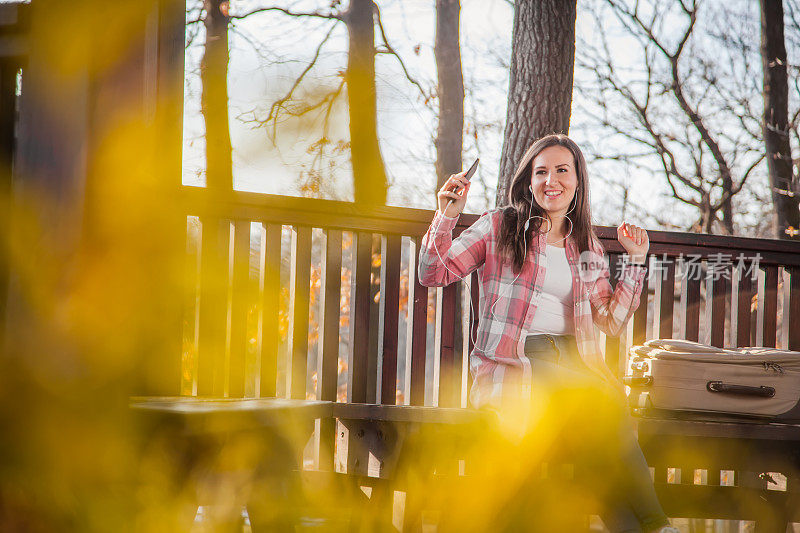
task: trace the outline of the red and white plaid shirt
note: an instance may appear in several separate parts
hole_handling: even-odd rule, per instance
[[[542,289],[546,270],[546,233],[539,233],[529,245],[529,250],[518,278],[509,261],[503,259],[498,252],[498,237],[502,213],[500,209],[486,212],[471,226],[452,241],[452,231],[459,219],[447,217],[437,211],[421,245],[418,274],[420,283],[425,286],[444,286],[467,276],[477,269],[481,288],[478,314],[479,318],[476,342],[469,358],[469,367],[474,380],[469,399],[474,407],[492,406],[497,407],[520,394],[530,394],[531,374],[530,360],[524,355],[524,333],[530,329]],[[618,336],[638,306],[647,270],[645,266],[625,262],[615,290],[609,282],[610,275],[606,260],[601,262],[595,275],[586,276],[587,269],[580,270],[581,255],[573,238],[567,238],[565,251],[572,273],[575,335],[580,355],[589,367],[619,387],[619,382],[604,362],[595,325],[609,336]],[[594,258],[604,258],[604,249],[599,241],[593,240]]]

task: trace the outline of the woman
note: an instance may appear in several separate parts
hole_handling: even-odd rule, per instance
[[[637,307],[646,274],[645,259],[650,244],[645,230],[624,222],[617,228],[618,240],[628,254],[615,290],[611,286],[603,248],[592,230],[586,162],[578,146],[565,135],[549,135],[533,143],[521,160],[510,185],[507,208],[487,212],[455,240],[451,240],[452,230],[463,209],[470,186],[463,173],[450,176],[437,194],[438,209],[422,244],[418,274],[421,285],[443,286],[463,278],[477,269],[481,292],[477,337],[469,360],[473,383],[469,398],[474,407],[495,409],[502,413],[548,397],[554,409],[579,391],[592,390],[592,405],[573,412],[615,413],[603,419],[603,429],[583,438],[588,420],[584,417],[569,426],[572,443],[604,441],[603,454],[589,454],[620,463],[624,470],[614,488],[603,496],[610,501],[602,517],[611,531],[673,531],[656,498],[646,462],[635,439],[624,403],[624,388],[605,364],[594,329],[595,325],[608,335],[618,336]]]

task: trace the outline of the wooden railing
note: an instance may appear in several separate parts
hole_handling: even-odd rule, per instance
[[[329,494],[364,494],[357,486],[372,488],[368,502],[358,497],[347,500],[362,521],[385,524],[391,513],[394,491],[405,492],[403,529],[421,529],[421,512],[431,494],[446,495],[449,490],[431,491],[432,472],[458,477],[479,466],[475,437],[494,425],[486,413],[466,408],[470,382],[467,363],[479,294],[477,276],[444,288],[427,289],[416,278],[419,247],[433,215],[433,211],[392,207],[366,208],[343,202],[182,187],[177,205],[187,222],[187,267],[184,314],[183,395],[204,397],[316,399],[307,406],[318,410],[312,444],[291,445],[303,451],[303,475],[318,475],[310,485]],[[605,359],[620,374],[626,366],[628,347],[653,337],[702,340],[718,346],[764,345],[800,349],[800,330],[788,326],[800,317],[800,245],[794,242],[650,231],[649,277],[637,311],[620,338],[604,338]],[[770,437],[756,424],[667,421],[645,417],[639,421],[640,444],[655,475],[655,487],[669,515],[757,520],[767,530],[796,516],[784,499],[796,496],[793,490],[765,501],[766,485],[751,489],[751,479],[763,480],[760,472],[783,471],[793,488],[798,469],[790,464],[793,452],[775,446],[797,441],[794,425],[772,428],[781,435]],[[612,284],[616,283],[621,252],[614,227],[595,227],[608,255]],[[737,486],[716,486],[723,470],[733,472]],[[477,219],[477,215],[462,215],[454,233],[459,234]],[[730,501],[768,502],[731,512]],[[296,410],[297,406],[251,405],[242,408]],[[709,476],[707,484],[693,488],[697,469]],[[665,475],[671,468],[684,474],[679,485]],[[161,410],[185,412],[172,400]],[[210,410],[208,402],[200,401],[193,409]],[[330,479],[344,483],[331,490]]]
[[[392,207],[366,208],[343,202],[237,192],[220,195],[202,188],[184,187],[182,193],[190,228],[184,364],[184,392],[204,396],[318,398],[357,403],[466,406],[469,380],[465,362],[471,347],[467,292],[477,310],[478,292],[477,275],[472,274],[471,293],[463,282],[439,290],[422,287],[416,278],[418,249],[432,218],[432,211]],[[651,337],[672,337],[706,341],[717,346],[764,345],[800,349],[800,329],[787,326],[800,317],[800,244],[792,242],[711,235],[650,231],[649,281],[628,331],[619,338],[605,338],[605,360],[619,373],[625,366],[627,347]],[[621,249],[613,227],[595,228],[607,252],[614,281]],[[473,223],[478,216],[464,214],[460,218],[455,235]]]

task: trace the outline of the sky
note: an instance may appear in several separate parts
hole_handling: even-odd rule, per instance
[[[353,197],[347,153],[330,150],[316,161],[307,149],[321,136],[322,122],[308,118],[279,121],[276,129],[253,123],[266,117],[270,103],[283,96],[308,63],[326,32],[332,32],[317,62],[295,94],[309,102],[335,87],[346,64],[347,35],[344,25],[321,19],[299,19],[268,11],[235,22],[230,38],[231,56],[229,72],[230,124],[233,149],[235,189],[259,192],[300,195],[301,176],[313,167],[320,171],[321,195],[348,201]],[[465,107],[464,168],[479,156],[481,160],[465,211],[479,213],[493,206],[505,118],[513,18],[513,8],[504,0],[466,0],[462,2],[461,23],[462,68],[467,89]],[[380,144],[389,179],[388,204],[434,209],[436,116],[432,104],[425,105],[418,89],[407,80],[395,56],[379,54],[376,59],[376,80]],[[694,217],[692,209],[670,198],[666,182],[617,162],[590,162],[592,209],[596,224],[616,225],[622,222],[622,189],[628,187],[628,201],[638,208],[626,210],[627,221],[655,227],[645,213],[658,212],[661,219],[684,225]],[[433,0],[378,1],[386,33],[411,74],[427,89],[435,87],[436,73],[433,51],[435,13]],[[203,184],[203,124],[199,109],[200,86],[197,67],[202,53],[203,29],[190,27],[188,32],[199,31],[186,51],[187,70],[184,122],[184,184]],[[640,61],[637,44],[623,34],[615,18],[603,14],[600,23],[591,16],[589,6],[594,0],[579,0],[577,22],[578,52],[596,46],[601,33],[607,38],[613,57],[621,72],[635,78],[635,67]],[[593,106],[576,90],[573,96],[572,137],[580,144],[611,151],[619,148],[620,139],[609,138],[582,111]],[[343,94],[332,110],[328,136],[334,142],[348,139],[346,99]],[[243,13],[262,4],[249,0],[232,0],[231,12]],[[326,6],[326,2],[288,2],[294,11],[311,11]],[[593,73],[576,66],[575,84],[590,84]],[[749,27],[736,30],[757,32],[758,12],[744,2],[745,9],[753,11]],[[752,181],[763,186],[767,182],[763,172]],[[758,216],[742,206],[740,216]]]

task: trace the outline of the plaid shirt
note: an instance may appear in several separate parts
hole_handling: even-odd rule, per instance
[[[530,246],[518,279],[510,263],[502,259],[498,252],[498,237],[502,211],[498,209],[486,213],[454,240],[451,233],[459,218],[447,217],[437,211],[421,245],[418,276],[423,286],[444,286],[467,276],[477,269],[481,289],[478,314],[479,319],[476,342],[469,358],[469,367],[474,380],[469,399],[474,407],[492,406],[497,407],[520,394],[530,394],[531,363],[524,353],[524,333],[530,329],[544,281],[546,269],[546,233],[539,233]],[[589,367],[621,389],[620,383],[604,362],[595,325],[609,336],[618,336],[638,306],[647,270],[645,266],[625,262],[615,291],[609,282],[610,273],[605,261],[599,269],[599,275],[587,281],[580,271],[580,253],[574,240],[568,237],[565,251],[572,273],[575,335],[580,355]],[[593,240],[593,251],[603,257],[604,249],[599,241]]]

